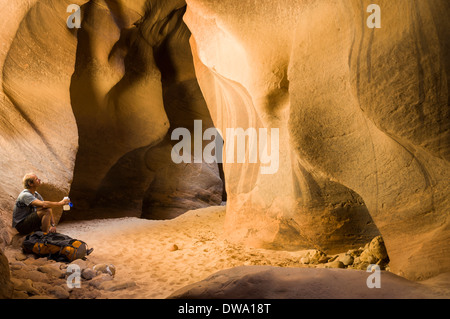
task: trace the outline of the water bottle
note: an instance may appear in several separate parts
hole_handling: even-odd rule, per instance
[[[63,210],[65,211],[69,211],[72,206],[73,208],[73,203],[71,202],[69,202],[69,204],[63,206]],[[70,200],[69,197],[64,197],[64,201],[66,199]]]

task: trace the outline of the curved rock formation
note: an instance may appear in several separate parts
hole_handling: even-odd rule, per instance
[[[1,1],[0,6],[2,12],[9,12],[2,20],[2,28],[0,34],[3,44],[0,50],[0,66],[2,70],[0,81],[0,117],[1,133],[0,137],[1,151],[0,159],[1,173],[0,199],[2,237],[8,242],[10,235],[4,232],[9,229],[14,201],[22,189],[21,179],[25,174],[33,171],[39,175],[44,184],[40,191],[47,200],[59,200],[68,194],[73,174],[74,162],[78,147],[78,134],[68,89],[75,59],[76,38],[66,25],[66,8],[69,3],[78,3],[81,1],[49,1]],[[55,210],[55,216],[62,211]]]
[[[0,0],[0,10],[8,13],[2,21],[0,56],[0,145],[1,183],[0,190],[0,244],[10,241],[12,205],[21,188],[20,178],[32,170],[45,180],[41,191],[46,199],[57,200],[69,193],[76,206],[70,218],[134,216],[156,219],[172,218],[187,210],[221,203],[223,186],[218,165],[202,163],[176,165],[170,158],[172,146],[171,131],[182,126],[193,132],[194,120],[202,120],[202,131],[214,126],[226,133],[226,128],[267,129],[269,141],[278,139],[265,150],[279,155],[272,163],[250,163],[247,149],[247,163],[224,163],[228,199],[226,230],[229,239],[254,246],[275,249],[317,248],[332,253],[366,242],[381,233],[387,248],[393,272],[411,279],[423,279],[450,270],[449,220],[450,130],[449,112],[450,5],[444,0],[430,2],[411,0],[393,1],[379,0],[383,28],[374,30],[367,26],[369,0],[310,1],[186,0],[165,1],[147,0]],[[82,6],[81,30],[67,29],[67,6],[74,3]],[[225,145],[232,145],[231,137],[224,134]]]
[[[175,166],[170,157],[172,142],[169,138],[172,130],[178,127],[191,128],[195,119],[203,119],[205,129],[212,126],[209,113],[196,80],[189,43],[190,32],[182,21],[185,8],[185,1],[141,1],[131,9],[126,2],[92,1],[83,6],[83,22],[78,33],[77,61],[71,84],[72,103],[80,134],[80,147],[77,157],[71,194],[71,198],[78,203],[82,213],[74,213],[71,217],[100,217],[99,209],[105,210],[104,217],[131,215],[154,219],[163,219],[175,217],[189,209],[203,207],[221,202],[223,184],[220,178],[217,165],[195,164]]]
[[[354,240],[359,225],[354,220],[364,212],[355,202],[356,194],[362,197],[373,220],[384,238],[391,262],[392,270],[408,278],[421,279],[450,270],[449,219],[448,215],[450,127],[449,114],[449,23],[447,18],[450,7],[446,1],[424,2],[417,1],[377,2],[382,9],[382,29],[370,29],[367,25],[369,1],[310,1],[260,1],[257,5],[252,1],[230,1],[188,0],[188,11],[184,19],[194,35],[191,39],[198,79],[217,127],[280,128],[280,160],[278,173],[263,176],[254,164],[224,164],[228,195],[227,226],[230,238],[256,246],[294,248],[312,244],[325,250],[334,247],[349,237]],[[332,205],[349,201],[349,210],[336,212]],[[437,260],[431,266],[428,260]]]
[[[365,271],[348,271],[340,269],[287,268],[267,266],[242,266],[217,272],[201,281],[184,287],[170,295],[167,299],[440,299],[448,297],[448,292],[439,293],[420,283],[412,282],[389,272],[380,272],[379,280],[382,289],[369,289],[367,285],[370,274]]]
[[[24,1],[3,5],[6,12],[12,11],[10,19],[4,22],[9,27],[1,32],[6,44],[2,49],[2,105],[2,135],[5,153],[2,157],[3,168],[11,167],[5,174],[4,192],[5,224],[9,223],[13,201],[21,189],[20,180],[25,173],[33,170],[46,182],[40,191],[47,200],[59,200],[69,193],[76,207],[66,218],[90,218],[120,216],[141,216],[145,199],[144,218],[171,218],[189,209],[220,203],[223,188],[217,165],[188,165],[176,168],[170,160],[170,131],[179,126],[190,127],[195,119],[203,119],[204,129],[213,125],[196,80],[189,43],[190,32],[182,21],[185,8],[185,1],[85,1]],[[82,21],[80,29],[69,29],[66,24],[68,4],[82,5]],[[170,193],[173,188],[181,191],[175,196],[155,199],[158,192]],[[160,213],[151,213],[153,205]],[[60,210],[55,213],[59,220]],[[210,174],[200,176],[198,172]],[[133,160],[132,169],[128,163]],[[167,214],[160,214],[166,208]]]

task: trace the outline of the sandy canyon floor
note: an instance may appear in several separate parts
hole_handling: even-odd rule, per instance
[[[99,220],[62,224],[57,231],[85,241],[95,250],[88,258],[96,264],[103,263],[113,264],[116,268],[115,280],[125,282],[135,282],[137,286],[113,292],[103,292],[102,296],[106,298],[165,298],[177,290],[189,284],[199,281],[220,270],[245,265],[299,266],[299,259],[305,255],[308,251],[288,252],[277,252],[266,250],[246,248],[239,245],[234,245],[224,240],[222,231],[225,214],[225,206],[219,206],[189,212],[173,220],[161,221],[155,221],[130,218]]]
[[[225,214],[225,206],[218,206],[188,212],[176,219],[163,221],[154,221],[135,218],[105,219],[62,223],[58,227],[57,231],[86,242],[95,249],[83,265],[113,264],[115,268],[114,285],[97,285],[94,293],[89,281],[82,280],[80,293],[74,294],[72,289],[69,294],[65,292],[58,294],[53,291],[52,297],[104,298],[151,299],[166,298],[181,288],[200,281],[217,272],[239,266],[261,265],[296,268],[301,267],[317,267],[313,265],[303,265],[300,261],[310,250],[290,252],[249,248],[227,242],[222,233]],[[36,259],[22,255],[19,248],[8,247],[5,252],[10,262],[12,278],[17,277],[22,271],[22,277],[34,266],[39,266],[41,271],[49,273],[43,265],[48,265],[60,268],[66,267],[66,265],[49,261],[45,258]],[[435,293],[432,297],[450,298],[450,275],[423,283],[424,287],[431,287]],[[65,286],[65,277],[51,284]],[[44,284],[29,283],[36,288],[42,288]],[[33,294],[38,298],[43,296],[36,289]],[[409,289],[407,283],[404,289]],[[351,272],[356,270],[342,270]],[[86,286],[90,287],[89,292]]]

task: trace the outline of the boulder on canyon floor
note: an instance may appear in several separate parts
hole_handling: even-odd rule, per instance
[[[202,281],[187,286],[173,293],[168,299],[414,299],[441,298],[441,295],[418,283],[412,282],[388,272],[380,272],[381,289],[369,288],[367,282],[371,273],[364,271],[337,269],[303,268],[286,268],[267,266],[243,266],[217,272]]]

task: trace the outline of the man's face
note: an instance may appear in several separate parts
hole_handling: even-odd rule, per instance
[[[39,187],[41,185],[41,181],[35,174],[34,179],[33,185],[36,187]]]

